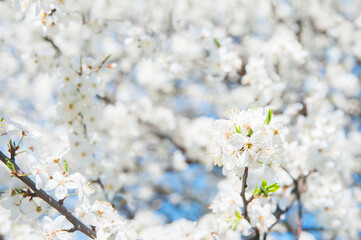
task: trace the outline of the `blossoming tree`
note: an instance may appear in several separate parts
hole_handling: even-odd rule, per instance
[[[361,227],[360,201],[361,143],[360,79],[361,69],[361,1],[243,0],[167,0],[133,1],[4,0],[0,2],[0,173],[0,239],[172,239],[278,239],[282,237],[293,239],[359,239]]]

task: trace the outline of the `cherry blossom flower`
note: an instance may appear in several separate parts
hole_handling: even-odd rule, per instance
[[[224,174],[235,173],[241,175],[245,167],[252,169],[257,169],[261,167],[268,173],[270,167],[274,171],[279,170],[280,154],[281,146],[282,142],[278,136],[281,134],[279,129],[270,130],[270,125],[271,121],[266,120],[267,116],[263,114],[263,110],[259,108],[257,109],[251,109],[240,111],[231,111],[224,113],[229,120],[217,120],[214,125],[211,135],[212,140],[208,148],[208,152],[214,160],[215,164],[222,166]]]
[[[70,233],[65,230],[70,229],[71,225],[66,219],[64,216],[59,216],[53,220],[50,217],[46,216],[43,218],[42,225],[45,233],[45,237],[50,240],[68,240],[72,239],[72,237],[71,233]]]
[[[55,197],[60,200],[65,198],[67,196],[68,190],[69,189],[75,189],[79,188],[79,184],[76,180],[77,176],[75,175],[66,176],[66,175],[58,171],[56,171],[48,181],[45,185],[44,190],[48,191],[49,190],[54,190],[55,188]]]

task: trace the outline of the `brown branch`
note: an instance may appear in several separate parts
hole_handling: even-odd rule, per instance
[[[306,176],[301,176],[297,179],[295,183],[295,187],[294,192],[297,200],[298,214],[298,223],[296,235],[296,239],[298,240],[300,237],[302,230],[302,226],[303,216],[302,209],[301,194],[304,190],[304,187],[306,178],[309,174]]]
[[[49,42],[54,49],[55,49],[57,57],[58,56],[60,56],[61,52],[60,48],[56,45],[52,39],[47,36],[46,35],[43,39],[47,42]]]
[[[150,125],[151,131],[152,133],[161,139],[165,139],[170,141],[174,146],[180,150],[185,157],[186,159],[186,163],[189,164],[193,163],[200,162],[200,160],[194,158],[190,158],[189,155],[189,154],[185,146],[178,141],[174,139],[175,138],[157,129],[156,126],[152,125]]]
[[[75,229],[72,231],[79,231],[91,238],[94,239],[96,238],[96,232],[93,230],[89,228],[80,221],[61,204],[50,196],[44,191],[41,189],[37,189],[35,183],[27,176],[23,176],[23,172],[14,161],[13,163],[15,168],[16,173],[14,175],[24,183],[33,191],[35,195],[41,199],[46,202],[64,216],[68,221],[72,223],[74,227],[71,229]],[[0,159],[6,166],[7,164],[7,160],[5,159],[10,159],[0,151]]]
[[[248,173],[248,167],[246,167],[242,178],[242,189],[240,194],[242,198],[243,204],[243,215],[245,219],[249,222],[250,222],[250,218],[249,218],[247,209],[248,205],[249,202],[247,200],[245,194],[246,188],[248,187],[247,183]]]
[[[104,58],[100,65],[96,68],[95,73],[96,73],[102,68],[105,63],[110,57],[111,55],[110,54]]]
[[[104,96],[96,95],[97,98],[103,101],[107,104],[115,105],[116,104],[116,100],[115,97],[107,95]]]
[[[250,217],[249,219],[247,207],[248,209],[248,204],[253,200],[254,196],[253,194],[247,201],[245,194],[247,186],[248,187],[247,183],[248,173],[248,167],[246,167],[244,173],[242,177],[242,187],[240,195],[242,197],[243,205],[243,210],[242,214],[245,219],[251,224]],[[257,239],[258,240],[259,238],[259,231],[257,228],[253,228],[253,229],[255,233],[250,239],[250,240]]]
[[[65,230],[64,231],[71,233],[75,232],[77,230],[76,227],[72,227],[71,229]]]
[[[249,204],[255,197],[254,193],[247,201],[247,204]]]
[[[294,181],[295,186],[294,193],[296,197],[298,205],[298,225],[296,235],[296,239],[298,240],[300,237],[302,230],[302,225],[303,217],[302,206],[301,195],[305,190],[305,186],[307,177],[311,175],[312,173],[316,172],[316,170],[312,170],[305,175],[303,175],[299,176],[297,180]]]
[[[104,185],[101,181],[100,178],[96,178],[98,179],[91,181],[92,184],[98,184],[102,191],[106,199],[110,204],[113,208],[119,211],[124,210],[127,215],[130,219],[133,219],[135,216],[133,212],[126,206],[125,207],[120,209],[120,208],[115,206],[109,199],[105,191],[106,190]],[[125,201],[122,205],[124,205],[123,206],[127,204]],[[120,191],[121,193],[121,190]]]
[[[303,219],[302,208],[302,204],[299,196],[297,203],[298,201],[298,218],[299,216],[297,231],[296,239],[298,240],[300,237],[302,230],[302,223]]]
[[[277,207],[274,213],[272,214],[276,217],[276,221],[270,226],[265,234],[264,233],[263,240],[265,240],[267,239],[267,235],[275,225],[279,223],[280,221],[281,216],[290,210],[291,206],[294,204],[295,200],[295,197],[292,202],[286,209],[282,210],[279,206],[278,204]]]
[[[292,197],[290,205],[285,209],[284,210],[280,209],[278,205],[274,213],[273,214],[276,218],[276,222],[271,225],[268,229],[264,236],[263,240],[267,240],[267,233],[270,232],[273,227],[280,222],[280,217],[284,214],[289,211],[292,205],[297,201],[298,205],[298,215],[299,219],[297,229],[296,235],[296,239],[299,239],[300,235],[302,231],[302,223],[303,215],[302,210],[301,193],[304,192],[305,184],[305,182],[308,176],[313,173],[317,171],[316,170],[312,170],[306,175],[301,175],[296,179],[293,178],[288,171],[284,168],[283,168],[292,179],[293,181],[294,188],[291,193],[291,197]]]
[[[181,142],[171,135],[166,133],[163,131],[159,129],[159,127],[154,124],[153,124],[141,119],[141,118],[134,115],[136,117],[139,124],[142,124],[146,126],[152,134],[163,140],[167,140],[171,142],[178,150],[182,152],[182,153],[186,159],[185,163],[190,164],[200,162],[202,162],[198,159],[189,157],[189,153],[187,150],[186,146],[183,144]]]
[[[316,172],[316,170],[312,170],[305,175],[301,175],[296,179],[293,178],[286,168],[283,167],[283,170],[292,178],[294,187],[291,192],[291,197],[292,197],[290,205],[285,209],[283,211],[277,204],[277,208],[273,214],[276,218],[276,222],[273,223],[267,230],[263,237],[263,240],[267,240],[267,235],[275,225],[279,223],[280,221],[281,216],[290,210],[291,206],[297,201],[298,205],[298,223],[297,228],[296,239],[299,239],[299,237],[302,231],[302,210],[301,193],[304,192],[305,185],[307,177],[311,175],[312,173]]]

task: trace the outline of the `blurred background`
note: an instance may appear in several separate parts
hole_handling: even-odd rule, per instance
[[[212,212],[209,207],[219,191],[218,183],[225,178],[220,167],[215,167],[206,150],[213,122],[228,110],[260,107],[273,108],[274,117],[285,125],[285,153],[283,166],[295,180],[316,170],[317,176],[306,182],[303,197],[303,219],[304,239],[358,239],[361,225],[359,207],[360,201],[361,111],[360,107],[361,39],[361,0],[253,0],[182,0],[178,1],[152,0],[92,1],[18,0],[0,2],[0,103],[13,117],[29,123],[29,127],[43,136],[41,141],[49,154],[59,153],[70,147],[66,157],[72,172],[80,171],[91,181],[97,192],[94,198],[107,200],[126,218],[133,222],[137,229],[146,229],[151,226],[170,223],[183,218],[196,222],[204,215]],[[297,228],[297,205],[292,203],[278,229],[274,227],[273,239],[294,239]],[[292,187],[285,184],[279,195],[290,192]],[[71,209],[73,205],[70,197],[66,202]],[[342,196],[348,195],[347,201],[341,203]],[[326,188],[328,184],[336,187]]]

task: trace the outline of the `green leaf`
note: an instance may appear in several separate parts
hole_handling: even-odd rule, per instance
[[[236,209],[235,214],[238,219],[240,219],[242,218],[242,216]]]
[[[262,193],[267,197],[268,197],[268,190],[265,188],[261,186],[260,188]]]
[[[262,181],[262,185],[260,186],[265,187],[267,186],[267,181],[263,179]]]
[[[273,184],[266,187],[266,188],[268,191],[269,192],[276,192],[280,187],[281,186],[276,183]]]
[[[15,172],[15,168],[13,163],[8,160],[10,159],[6,158],[7,163],[7,167],[13,172]]]
[[[267,189],[272,188],[278,184],[276,183],[272,183],[274,184],[269,185],[266,187]]]
[[[258,194],[258,184],[256,184],[256,187],[253,193],[254,194]]]
[[[248,135],[246,136],[251,137],[252,133],[253,135],[253,130],[250,128],[248,131]]]
[[[234,229],[235,229],[237,225],[240,220],[236,220],[232,226],[232,230],[234,231]]]
[[[267,117],[264,123],[268,125],[270,124],[272,116],[273,109],[271,109],[273,108],[269,109],[267,116]]]
[[[69,167],[65,159],[64,160],[64,167],[67,174],[69,171]]]
[[[237,129],[237,126],[235,124],[235,128],[237,132],[238,133],[242,134],[240,125]]]
[[[215,37],[213,40],[215,44],[219,49],[221,46],[217,39]]]
[[[268,189],[271,188],[277,185],[277,183],[274,183],[265,187]]]

